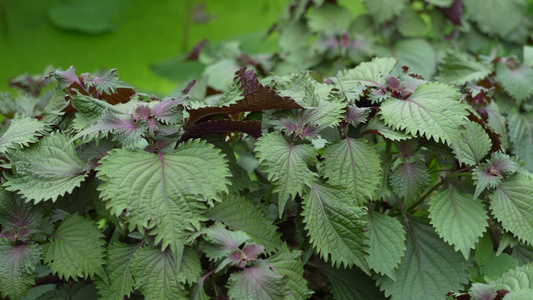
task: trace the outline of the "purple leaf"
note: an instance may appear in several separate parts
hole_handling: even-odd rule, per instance
[[[182,120],[182,115],[183,107],[182,103],[181,98],[175,99],[170,98],[166,98],[161,101],[152,107],[151,114],[160,122],[166,124],[176,124]]]
[[[263,246],[255,244],[247,244],[242,251],[246,256],[247,260],[252,261],[258,260],[257,259],[258,255],[262,253],[265,249]]]
[[[59,86],[63,89],[64,89],[70,86],[75,83],[80,84],[78,77],[75,73],[75,69],[71,66],[65,71],[54,71],[53,75],[59,83]]]
[[[445,17],[451,21],[454,25],[461,26],[462,24],[461,20],[463,9],[462,4],[460,0],[456,0],[451,6],[447,7],[438,7],[443,13]]]
[[[361,108],[354,105],[348,106],[348,110],[346,114],[346,121],[351,124],[351,125],[356,126],[362,123],[366,123],[367,119],[368,116],[370,112],[370,108],[366,107]]]

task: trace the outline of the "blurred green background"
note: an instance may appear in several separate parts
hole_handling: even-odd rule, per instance
[[[151,65],[171,60],[179,54],[190,50],[198,42],[206,38],[213,42],[237,38],[241,40],[243,49],[257,52],[277,50],[275,36],[262,40],[267,31],[289,0],[159,0],[155,1],[121,0],[0,0],[0,91],[8,90],[8,79],[23,74],[40,74],[50,65],[63,69],[74,66],[78,74],[104,69],[117,68],[121,79],[133,85],[137,91],[165,95],[174,89],[178,83],[159,76],[150,69]]]

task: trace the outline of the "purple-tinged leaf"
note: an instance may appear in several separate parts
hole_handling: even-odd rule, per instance
[[[75,69],[71,66],[65,71],[56,71],[51,74],[56,78],[56,79],[59,83],[60,88],[64,89],[70,86],[75,83],[80,83],[78,77],[75,73]]]
[[[204,251],[207,257],[213,260],[217,260],[231,255],[234,251],[239,250],[240,252],[240,246],[244,243],[249,240],[249,236],[245,232],[241,231],[231,231],[225,228],[225,226],[220,223],[215,223],[214,225],[204,230],[203,233],[205,234],[204,239],[207,243],[205,244]]]
[[[243,252],[246,256],[248,260],[253,261],[257,260],[258,255],[262,253],[265,249],[263,246],[255,244],[247,244],[242,250]]]
[[[38,226],[43,216],[42,211],[40,210],[30,202],[26,202],[20,197],[16,196],[12,193],[8,192],[1,187],[0,188],[0,224],[3,230],[12,229],[19,231],[24,228],[33,228]]]
[[[12,299],[20,299],[26,292],[29,286],[35,284],[35,277],[33,274],[36,265],[40,262],[42,254],[42,245],[30,244],[14,245],[10,242],[0,238],[0,294],[3,298],[8,296]]]
[[[505,178],[517,172],[520,168],[519,164],[510,157],[500,152],[495,152],[488,161],[477,166],[472,171],[472,177],[476,186],[476,190],[474,196],[476,199],[486,188],[492,189],[496,188],[501,182]]]
[[[150,108],[145,105],[139,105],[135,110],[135,116],[136,118],[141,119],[148,120],[148,119],[150,116],[151,112]]]
[[[201,51],[205,45],[207,42],[208,44],[208,39],[204,39],[196,44],[188,55],[186,59],[186,60],[191,61],[195,61],[199,59],[199,56]]]
[[[447,19],[451,21],[454,25],[461,26],[462,24],[461,19],[463,10],[463,6],[462,5],[461,0],[456,0],[451,6],[447,7],[438,7],[442,12]]]
[[[85,85],[90,89],[94,87],[96,91],[97,96],[105,94],[111,95],[117,93],[119,89],[132,89],[132,86],[124,82],[118,78],[116,69],[110,69],[109,72],[102,76],[91,76],[85,80]]]
[[[187,122],[186,128],[206,117],[217,114],[230,114],[253,111],[260,111],[278,109],[303,109],[303,107],[298,104],[291,98],[279,96],[276,92],[269,87],[266,87],[259,83],[252,69],[247,71],[246,70],[245,66],[236,72],[235,80],[237,80],[243,90],[242,94],[243,98],[228,106],[218,107],[206,107],[190,110],[190,116]]]
[[[191,138],[201,137],[203,135],[213,133],[243,132],[257,139],[262,135],[261,128],[261,123],[258,121],[244,121],[222,120],[215,120],[199,123],[193,124],[183,135],[181,139],[185,141]]]
[[[418,148],[418,140],[416,139],[408,139],[410,140],[395,141],[394,144],[396,148],[401,153],[400,156],[404,158],[408,159],[413,156],[416,151]]]
[[[264,261],[258,261],[253,267],[245,267],[243,271],[231,274],[228,283],[229,293],[230,299],[250,300],[265,299],[282,299],[290,293],[287,283],[288,282],[288,278],[274,273]]]
[[[153,106],[151,110],[151,114],[160,122],[162,123],[171,125],[179,123],[182,119],[183,113],[183,107],[181,99],[165,98],[160,102]]]
[[[371,108],[365,107],[360,108],[354,105],[350,105],[349,107],[348,105],[348,111],[346,112],[346,116],[345,118],[348,123],[354,126],[367,122],[367,118],[371,112]]]
[[[401,87],[399,79],[395,76],[389,75],[385,76],[385,77],[387,84],[391,89],[396,90],[400,89]]]

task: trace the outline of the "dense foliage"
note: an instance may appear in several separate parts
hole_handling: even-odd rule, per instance
[[[364,2],[369,12],[354,19],[349,10],[333,1],[293,1],[271,30],[279,33],[280,53],[254,56],[240,52],[237,42],[198,45],[181,64],[204,74],[165,99],[141,93],[118,78],[115,69],[103,74],[76,74],[74,69],[50,71],[41,76],[21,76],[10,83],[21,93],[1,95],[0,111],[5,117],[0,138],[2,185],[0,189],[0,295],[14,299],[125,299],[301,299],[330,297],[348,299],[533,299],[533,84],[533,48],[524,45],[532,41],[526,1],[491,0],[423,1],[374,0]]]

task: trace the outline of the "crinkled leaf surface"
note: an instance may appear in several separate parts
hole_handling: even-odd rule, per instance
[[[88,89],[94,87],[98,95],[104,94],[108,94],[110,95],[117,92],[118,89],[131,89],[132,86],[124,82],[118,78],[117,71],[116,69],[111,69],[105,74],[101,76],[92,76],[85,80]]]
[[[496,67],[496,78],[500,83],[505,91],[511,95],[516,101],[520,101],[529,97],[533,92],[533,85],[530,84],[533,80],[533,68],[525,65],[521,65],[517,67],[511,69],[505,65],[500,63]]]
[[[521,160],[526,163],[525,167],[528,171],[533,172],[533,147],[530,146],[533,145],[533,112],[520,113],[516,112],[511,112],[508,116],[509,139],[512,146],[512,153]]]
[[[6,239],[0,239],[0,293],[2,297],[10,296],[10,299],[20,299],[21,296],[25,295],[29,286],[35,284],[35,276],[33,273],[36,265],[40,263],[42,254],[42,247],[43,246],[31,243],[19,245],[12,244],[11,242]]]
[[[467,14],[469,17],[476,21],[481,30],[489,34],[496,34],[504,38],[514,30],[519,25],[522,20],[519,16],[521,16],[522,12],[525,8],[525,0],[489,0],[485,1],[471,0],[463,0],[462,2],[466,8]]]
[[[364,0],[364,3],[369,12],[372,16],[376,22],[380,24],[391,20],[395,17],[401,13],[401,12],[406,6],[408,2],[407,0]]]
[[[199,140],[192,140],[179,146],[174,152],[166,154],[158,153],[139,152],[123,149],[115,150],[101,160],[102,165],[98,169],[98,177],[105,182],[100,187],[102,198],[107,199],[109,209],[116,215],[122,214],[123,210],[127,210],[126,221],[130,223],[130,228],[148,228],[152,234],[156,235],[155,243],[161,243],[162,249],[169,246],[179,262],[187,229],[199,228],[201,208],[205,206],[201,203],[218,198],[218,193],[225,192],[229,174],[226,162],[220,152],[211,145]]]
[[[405,204],[409,205],[428,187],[430,180],[430,175],[427,166],[421,160],[413,163],[408,162],[404,162],[396,166],[392,171],[390,175],[390,186],[397,195],[405,199]]]
[[[268,252],[272,252],[279,248],[281,244],[281,233],[277,232],[277,226],[273,225],[271,221],[266,218],[260,209],[241,196],[234,195],[225,198],[213,208],[208,210],[204,215],[209,219],[222,222],[231,229],[243,231],[249,236],[251,241],[264,246]]]
[[[491,68],[480,62],[476,61],[471,57],[465,53],[460,52],[456,50],[448,50],[438,68],[439,72],[437,79],[440,81],[446,82],[452,84],[462,85],[470,81],[476,81],[484,78],[492,72]]]
[[[270,299],[274,300],[283,299],[290,293],[287,283],[289,278],[274,273],[265,262],[259,260],[256,264],[250,267],[245,267],[243,271],[232,273],[229,278],[228,285],[230,299],[254,300],[259,299]]]
[[[108,284],[100,280],[95,283],[97,283],[98,293],[101,295],[102,299],[121,299],[127,296],[128,298],[133,290],[134,281],[130,270],[131,264],[131,259],[140,246],[136,245],[130,245],[119,242],[116,242],[108,246],[105,270],[108,277]]]
[[[54,133],[41,139],[39,143],[34,144],[27,148],[13,152],[9,157],[9,159],[14,170],[14,175],[3,174],[8,180],[3,184],[7,191],[17,191],[27,199],[37,202],[50,199],[54,201],[61,195],[72,192],[74,188],[80,185],[87,175],[84,169],[85,163],[79,159],[72,143],[69,143],[69,139],[67,135],[63,133]]]
[[[510,157],[500,152],[495,152],[488,161],[477,166],[472,171],[472,178],[476,186],[476,190],[473,197],[476,198],[486,189],[493,189],[497,187],[504,178],[517,172],[520,167],[516,161]]]
[[[307,166],[316,162],[316,152],[313,146],[308,144],[294,145],[287,142],[283,136],[277,133],[271,133],[262,136],[256,143],[256,149],[259,159],[266,165],[269,179],[277,185],[273,192],[279,192],[279,201],[278,205],[280,217],[282,214],[287,200],[296,196],[296,194],[302,194],[305,187],[311,185],[314,177],[317,176]]]
[[[442,300],[449,291],[459,290],[463,284],[467,282],[467,274],[468,264],[460,253],[456,252],[437,235],[431,226],[419,222],[409,217],[408,226],[406,226],[407,233],[406,252],[396,272],[397,280],[395,281],[388,277],[384,276],[379,277],[377,282],[385,292],[386,296],[391,296],[391,300],[404,299],[415,299]]]
[[[499,278],[490,282],[491,284],[495,284],[497,289],[503,289],[511,291],[529,290],[533,289],[533,262],[523,266],[517,267],[506,272]]]
[[[304,265],[302,261],[302,255],[301,251],[295,250],[291,251],[285,243],[276,254],[265,260],[268,265],[273,268],[273,272],[280,275],[288,278],[287,284],[290,290],[289,294],[286,297],[286,299],[297,300],[309,298],[314,292],[307,287],[308,283],[304,278]]]
[[[243,231],[231,231],[225,228],[225,226],[220,223],[216,223],[212,226],[202,231],[205,233],[204,239],[206,242],[203,251],[207,257],[213,260],[218,260],[230,256],[234,251],[239,250],[241,245],[249,240],[249,236]]]
[[[460,251],[466,260],[469,258],[470,250],[474,248],[478,240],[486,229],[488,216],[481,202],[477,199],[473,199],[471,194],[462,193],[450,184],[449,187],[440,191],[436,194],[432,196],[429,202],[429,215],[432,224],[436,231],[448,244],[453,245],[456,251]]]
[[[322,156],[324,160],[321,171],[328,180],[328,184],[344,186],[350,195],[354,195],[358,203],[366,202],[374,193],[381,183],[381,161],[379,156],[375,149],[363,140],[358,140],[351,138],[346,138],[329,145],[325,148]]]
[[[390,73],[394,68],[397,62],[396,58],[375,58],[369,62],[363,62],[353,69],[347,70],[340,73],[337,76],[341,82],[343,87],[346,86],[348,88],[357,84],[362,83],[367,86],[384,87],[386,84],[385,76],[390,74]],[[399,0],[394,2],[400,2]]]
[[[38,226],[42,220],[43,214],[39,207],[34,206],[31,202],[27,202],[20,197],[16,196],[12,193],[7,191],[2,187],[0,187],[0,223],[3,231],[11,229],[34,228]]]
[[[385,275],[396,281],[396,269],[400,263],[406,247],[405,245],[406,235],[404,228],[397,219],[377,212],[372,211],[367,214],[368,224],[368,232],[367,230],[369,248],[367,251],[369,255],[365,258],[371,268],[378,273]]]
[[[479,124],[472,122],[468,122],[464,124],[465,131],[460,134],[460,138],[453,141],[452,146],[459,162],[467,165],[468,166],[473,166],[479,164],[483,158],[487,155],[492,145],[488,135],[485,131]]]
[[[37,141],[37,137],[42,135],[45,128],[45,123],[41,122],[34,118],[28,117],[18,114],[16,114],[8,128],[0,138],[0,153],[8,152],[9,149],[13,149],[16,146],[26,146]]]
[[[530,244],[533,243],[533,179],[527,175],[522,173],[518,173],[501,182],[496,189],[490,196],[491,201],[490,208],[491,212],[502,225],[503,229],[514,234],[520,240]]]
[[[195,249],[188,247],[186,247],[184,251],[180,265],[179,276],[179,281],[184,284],[192,284],[198,282],[201,277],[202,273],[202,268],[200,259]]]
[[[65,280],[73,279],[77,281],[79,277],[85,278],[92,277],[96,274],[106,282],[107,278],[103,265],[105,263],[104,256],[105,251],[104,244],[104,236],[93,222],[83,217],[76,214],[72,214],[62,221],[58,228],[50,237],[50,242],[44,245],[44,262],[55,273],[61,278]]]
[[[354,264],[360,268],[366,273],[370,273],[368,265],[365,258],[365,252],[368,248],[365,244],[366,237],[363,227],[367,224],[364,215],[364,209],[360,207],[355,206],[354,202],[344,189],[330,187],[322,184],[314,183],[303,202],[303,220],[312,244],[326,261],[331,260],[331,263],[337,267],[344,265],[350,267]]]
[[[136,251],[130,263],[130,269],[135,279],[135,288],[141,291],[145,299],[164,300],[183,300],[188,299],[184,293],[183,286],[180,284],[177,264],[174,256],[169,249],[162,251],[158,248],[148,246],[144,246]]]
[[[429,139],[433,138],[437,141],[442,141],[446,143],[450,143],[459,138],[462,130],[459,126],[465,123],[465,117],[468,113],[466,109],[466,105],[460,102],[458,98],[459,94],[457,90],[449,85],[434,82],[430,82],[418,86],[414,93],[404,100],[393,98],[384,101],[381,106],[381,117],[386,124],[396,129],[405,129],[408,134],[416,135],[418,132]]]
[[[342,300],[350,300],[354,299],[363,300],[382,300],[387,299],[377,286],[375,281],[361,270],[357,268],[353,268],[349,269],[345,268],[336,268],[326,264],[319,264],[320,268],[327,277],[331,285],[331,289],[335,299]]]

